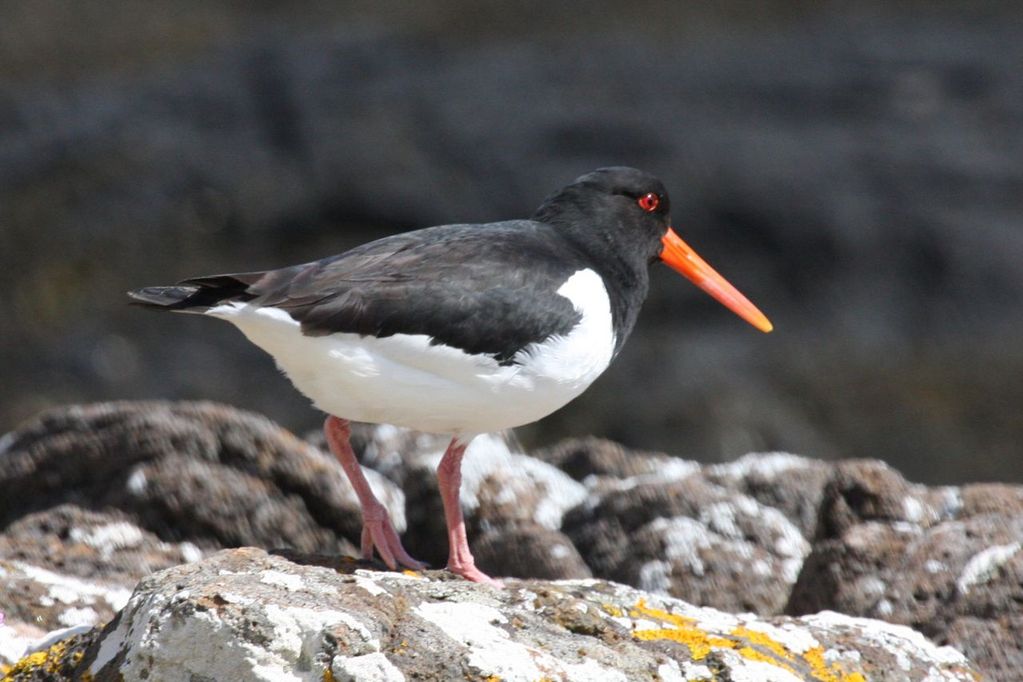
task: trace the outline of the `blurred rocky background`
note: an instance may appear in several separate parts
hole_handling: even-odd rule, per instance
[[[156,2],[39,0],[0,3],[0,434],[47,407],[71,402],[144,398],[213,399],[256,410],[300,433],[321,421],[265,357],[229,325],[191,317],[155,315],[127,306],[124,290],[201,274],[270,268],[322,257],[388,233],[435,224],[527,216],[547,193],[594,167],[623,163],[649,169],[667,181],[678,231],[773,318],[777,331],[761,336],[670,271],[660,268],[636,334],[604,378],[571,406],[519,435],[532,448],[569,435],[592,434],[701,461],[723,461],[752,450],[789,450],[820,458],[865,457],[886,459],[916,481],[1023,480],[1023,305],[1023,12],[1017,2],[892,2],[549,3],[445,2]]]

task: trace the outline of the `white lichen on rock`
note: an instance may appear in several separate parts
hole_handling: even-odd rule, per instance
[[[973,586],[987,582],[999,568],[1011,559],[1018,552],[1023,548],[1023,542],[1016,542],[989,547],[972,557],[965,566],[956,582],[956,587],[959,593],[963,595],[967,594]]]

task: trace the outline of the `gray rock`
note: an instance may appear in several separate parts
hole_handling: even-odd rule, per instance
[[[191,542],[168,543],[134,524],[128,515],[116,509],[108,509],[101,512],[82,509],[73,505],[61,505],[44,511],[27,514],[0,531],[0,560],[26,563],[69,576],[117,581],[130,588],[141,578],[157,570],[201,558],[204,553]]]
[[[202,552],[192,543],[167,543],[134,524],[128,515],[116,510],[93,512],[67,504],[52,509],[27,515],[0,531],[0,612],[6,616],[9,627],[31,625],[16,637],[21,642],[58,628],[96,625],[109,621],[124,604],[139,579],[155,571],[201,558]],[[6,652],[0,645],[0,660],[12,657],[17,647],[12,643]]]
[[[707,481],[747,495],[767,506],[778,509],[797,526],[805,537],[812,537],[816,526],[818,509],[824,486],[830,478],[831,465],[825,462],[782,452],[769,453],[750,453],[730,463],[703,466],[700,473]],[[614,489],[619,479],[650,480],[678,477],[697,472],[697,465],[666,454],[628,449],[618,443],[601,438],[588,437],[566,439],[552,446],[534,451],[533,456],[553,464],[578,480],[587,482],[592,491],[606,485]],[[611,483],[593,480],[589,477],[606,477]]]
[[[0,528],[30,512],[70,503],[87,508],[119,509],[135,523],[166,541],[189,541],[202,548],[247,545],[350,552],[361,536],[361,520],[357,498],[332,456],[301,441],[266,418],[214,403],[126,402],[60,408],[45,413],[4,438],[0,446],[0,488],[19,492],[0,497]],[[367,476],[391,514],[399,531],[404,528],[404,501],[401,491],[384,477],[369,471]]]
[[[565,439],[552,446],[542,448],[531,453],[536,458],[547,462],[566,472],[576,480],[583,481],[591,476],[605,476],[620,478],[656,473],[664,466],[670,463],[673,458],[665,454],[644,452],[626,448],[621,444],[607,439],[591,437]]]
[[[564,513],[585,499],[587,492],[583,486],[553,466],[518,452],[515,444],[498,435],[482,435],[473,440],[466,452],[462,468],[461,502],[471,547],[479,534],[497,528],[526,525],[535,525],[552,530],[560,529]],[[407,460],[404,491],[407,502],[408,524],[408,551],[418,558],[442,567],[446,562],[447,539],[443,512],[435,472],[445,447],[424,450],[419,456]]]
[[[791,614],[813,613],[825,608],[914,626],[936,642],[952,644],[966,653],[993,680],[1015,680],[1023,666],[1023,640],[1019,639],[1020,607],[1023,602],[1023,486],[991,485],[933,488],[907,483],[897,472],[877,461],[852,461],[839,464],[825,489],[818,534],[785,610]]]
[[[676,462],[678,478],[654,474],[622,479],[615,485],[605,482],[585,503],[567,513],[562,531],[570,537],[596,576],[635,585],[643,589],[684,598],[695,603],[733,611],[755,611],[766,615],[781,612],[809,547],[798,527],[777,509],[761,504],[752,498],[705,480],[693,463]]]
[[[780,511],[793,523],[807,539],[812,538],[815,532],[819,508],[825,484],[829,481],[832,473],[832,464],[787,453],[750,453],[732,462],[704,467],[704,474],[707,480],[747,495],[762,504]]]
[[[561,532],[533,523],[519,523],[521,524],[496,526],[480,533],[473,544],[473,551],[478,567],[486,573],[493,575],[554,580],[563,579],[583,579],[592,577],[592,573],[569,538]]]
[[[127,602],[135,582],[127,583],[99,578],[86,579],[63,574],[21,561],[12,561],[0,558],[0,651],[0,664],[16,661],[31,642],[46,638],[46,633],[56,630],[70,630],[75,632],[108,622]]]
[[[934,488],[908,483],[894,469],[874,460],[854,460],[832,465],[782,453],[751,454],[730,464],[704,465],[591,438],[562,443],[530,459],[505,437],[481,437],[465,458],[462,500],[479,565],[493,574],[534,578],[605,578],[630,583],[661,604],[675,604],[666,595],[727,611],[804,614],[819,626],[889,637],[874,621],[836,621],[823,608],[912,626],[939,644],[952,643],[994,679],[1009,680],[1022,663],[1018,633],[1023,569],[1023,488],[996,484]],[[0,665],[14,662],[28,645],[54,670],[74,668],[68,652],[99,654],[86,632],[117,614],[137,580],[155,570],[197,558],[227,543],[286,545],[269,558],[255,550],[219,555],[214,561],[266,564],[256,573],[281,587],[298,585],[291,570],[339,570],[365,588],[367,575],[392,598],[408,599],[401,575],[360,573],[369,564],[336,556],[358,539],[359,507],[332,457],[257,416],[206,403],[115,403],[53,410],[0,440],[0,484],[19,495],[0,497],[0,611],[6,612],[6,626],[0,627]],[[408,494],[409,550],[443,566],[446,541],[434,469],[447,440],[383,427],[360,425],[353,442],[368,470],[399,523],[406,517],[399,480]],[[318,660],[338,679],[423,673],[427,679],[474,672],[472,655],[427,662],[414,649],[356,648],[352,633],[314,635],[319,616],[293,612],[288,625],[270,625],[246,611],[231,627],[247,621],[264,640],[298,627],[306,654],[267,653],[273,664],[314,670]],[[669,679],[673,671],[657,667],[672,659],[684,679],[734,660],[710,650],[702,657],[672,658],[675,644],[696,641],[688,631],[651,646],[668,653],[653,669]],[[554,609],[555,625],[596,638],[614,650],[622,634],[577,606]],[[364,626],[383,642],[446,637],[444,627],[405,622],[388,610],[386,625]],[[599,581],[585,585],[610,604],[637,623],[650,616],[611,598],[624,593]],[[612,660],[605,650],[592,660],[566,657],[557,658],[567,677]],[[444,571],[426,571],[416,584],[434,583],[457,592],[463,586]],[[779,656],[798,670],[816,656],[788,658],[762,641],[751,650]],[[826,664],[846,664],[856,656],[834,650]],[[362,654],[340,656],[329,641],[342,642]],[[56,640],[74,636],[76,645],[52,648]],[[557,594],[556,584],[543,583],[547,596]],[[727,616],[733,625],[755,616]],[[512,625],[519,611],[502,612]],[[443,650],[445,639],[429,640]]]
[[[439,580],[403,574],[358,570],[348,573],[292,562],[250,548],[223,551],[197,563],[169,569],[143,580],[118,618],[104,629],[74,666],[75,674],[91,673],[95,682],[122,679],[197,680],[406,680],[498,679],[509,680],[698,680],[717,676],[737,680],[974,680],[976,672],[957,650],[934,645],[909,628],[829,613],[796,619],[727,614],[603,581],[511,581],[503,591],[462,581]],[[34,679],[32,665],[23,665],[13,680]]]

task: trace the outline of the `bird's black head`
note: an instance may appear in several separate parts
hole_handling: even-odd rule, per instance
[[[631,167],[607,167],[587,173],[548,197],[534,215],[534,219],[554,225],[567,232],[570,237],[596,250],[611,250],[620,256],[630,256],[645,265],[657,259],[663,247],[661,241],[670,224],[670,201],[665,187],[662,182],[652,175]]]
[[[642,301],[646,294],[648,278],[646,270],[650,263],[660,260],[689,279],[702,289],[762,331],[771,331],[772,325],[761,312],[689,247],[671,228],[670,204],[666,189],[660,180],[640,170],[626,167],[608,167],[587,173],[546,199],[534,215],[534,219],[552,225],[589,259],[598,272],[626,299]],[[632,320],[626,320],[628,330]],[[638,305],[628,308],[634,312]]]

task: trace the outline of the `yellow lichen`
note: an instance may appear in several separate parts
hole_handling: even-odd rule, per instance
[[[824,647],[814,647],[803,653],[803,658],[810,667],[810,671],[813,678],[822,682],[866,682],[866,678],[860,672],[845,673],[838,664],[828,666],[824,658]]]
[[[740,626],[731,630],[730,634],[743,640],[751,645],[758,646],[768,650],[779,658],[788,661],[795,661],[795,656],[785,645],[762,632],[750,629],[744,626]]]
[[[794,668],[782,661],[778,660],[774,657],[750,646],[742,646],[737,649],[738,654],[747,660],[764,663],[783,669],[793,674],[799,676]]]
[[[668,640],[678,642],[687,646],[694,661],[704,659],[713,649],[734,651],[745,659],[775,666],[798,676],[797,668],[803,668],[797,655],[780,642],[765,633],[742,626],[734,628],[725,636],[711,634],[700,627],[695,619],[648,606],[642,598],[630,612],[632,618],[647,617],[661,622],[664,627],[633,631],[633,637],[644,641],[657,640]],[[824,658],[824,648],[816,647],[802,653],[802,661],[809,670],[812,678],[821,682],[868,682],[860,672],[846,673],[839,663],[828,665]]]
[[[67,652],[68,642],[64,640],[54,644],[46,650],[34,652],[19,660],[5,672],[5,679],[21,674],[25,674],[35,671],[51,674],[60,674],[63,659]],[[82,656],[72,657],[72,662],[77,662]]]
[[[736,641],[710,634],[696,626],[696,620],[647,606],[642,598],[630,613],[633,618],[644,616],[666,622],[670,627],[633,631],[634,638],[646,641],[657,640],[666,640],[675,641],[688,646],[692,660],[701,660],[707,656],[713,648],[736,649]]]
[[[39,668],[48,662],[48,651],[38,651],[24,657],[15,663],[11,669],[11,673],[16,673],[27,672],[33,669]]]
[[[624,615],[624,613],[622,609],[615,605],[607,603],[600,604],[604,611],[610,615],[614,617],[620,617]]]

